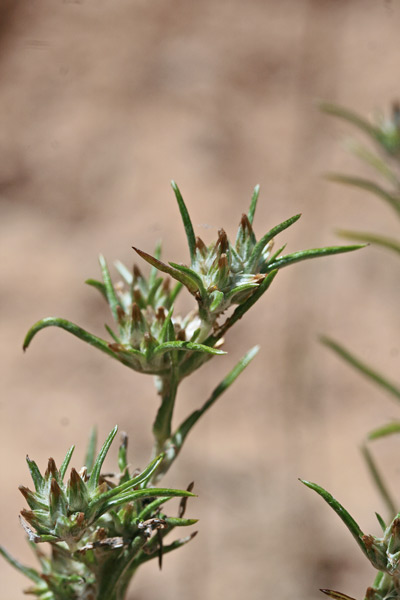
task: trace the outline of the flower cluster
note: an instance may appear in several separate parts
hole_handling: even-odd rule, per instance
[[[30,591],[44,600],[55,600],[67,598],[107,598],[107,588],[112,591],[116,576],[121,577],[124,570],[132,572],[141,563],[155,557],[161,560],[162,554],[178,547],[190,539],[177,540],[168,546],[163,545],[162,540],[174,527],[193,525],[197,520],[183,518],[187,498],[193,495],[190,490],[180,490],[149,487],[153,476],[164,456],[157,457],[142,471],[130,475],[126,457],[127,439],[125,435],[119,451],[119,473],[115,475],[117,484],[110,480],[113,476],[101,474],[102,464],[117,431],[116,426],[108,436],[95,461],[88,455],[87,464],[78,472],[73,467],[66,484],[64,480],[74,448],[70,449],[59,471],[53,459],[49,459],[46,472],[42,476],[35,462],[27,458],[28,466],[33,480],[35,492],[23,486],[19,488],[30,508],[21,510],[21,523],[34,547],[41,542],[50,542],[53,554],[50,559],[39,554],[44,571],[44,575],[32,569],[23,568],[36,586]],[[170,518],[163,513],[162,507],[170,498],[182,497],[178,518]],[[15,563],[5,551],[1,551],[9,561]],[[66,562],[70,566],[66,575]]]

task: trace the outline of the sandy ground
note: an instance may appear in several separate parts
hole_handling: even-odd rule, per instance
[[[337,243],[335,227],[370,229],[398,236],[398,226],[389,210],[372,197],[325,182],[320,175],[328,170],[363,171],[340,143],[352,130],[318,112],[314,100],[324,98],[370,113],[398,97],[400,3],[373,0],[240,0],[186,2],[177,0],[42,0],[19,2],[2,0],[0,7],[0,105],[1,325],[2,398],[1,403],[1,543],[26,562],[32,561],[16,516],[24,504],[16,486],[29,480],[24,458],[27,451],[43,468],[49,454],[59,462],[70,443],[77,443],[76,467],[80,463],[90,426],[96,424],[102,437],[117,423],[130,434],[131,463],[144,466],[151,448],[150,428],[157,402],[150,379],[129,371],[59,330],[45,330],[24,356],[20,347],[27,328],[42,316],[65,316],[101,336],[108,314],[99,297],[82,282],[99,275],[98,252],[132,263],[132,244],[150,252],[161,237],[166,259],[187,262],[185,238],[168,180],[178,180],[198,233],[210,243],[221,225],[233,236],[256,183],[261,183],[261,199],[255,223],[257,235],[299,211],[303,219],[281,237],[290,251]],[[368,532],[379,533],[373,511],[385,512],[360,456],[359,446],[367,430],[399,415],[399,408],[318,344],[318,333],[331,334],[393,377],[398,377],[399,283],[397,258],[370,247],[356,254],[310,262],[281,272],[268,293],[227,340],[228,355],[211,363],[181,387],[177,419],[201,404],[221,377],[249,347],[260,342],[261,352],[245,374],[198,427],[165,484],[181,488],[195,478],[198,496],[187,512],[200,518],[198,537],[186,548],[167,557],[161,574],[152,562],[141,570],[128,597],[137,600],[216,600],[320,598],[319,587],[338,589],[360,599],[374,574],[333,512],[297,481],[298,476],[321,483],[340,499]],[[398,441],[376,444],[377,456],[398,490]],[[1,561],[2,599],[20,600],[26,581]]]

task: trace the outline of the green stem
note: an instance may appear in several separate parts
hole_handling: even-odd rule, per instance
[[[154,458],[164,452],[166,442],[171,435],[172,429],[172,421],[173,413],[179,380],[175,369],[173,368],[168,376],[158,378],[159,386],[159,392],[161,396],[161,404],[156,417],[153,427],[154,442],[153,453],[153,458]]]

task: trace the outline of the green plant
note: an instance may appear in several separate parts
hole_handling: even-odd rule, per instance
[[[120,263],[115,263],[123,282],[113,285],[106,261],[100,256],[102,280],[87,280],[88,284],[98,290],[109,306],[116,330],[106,327],[111,341],[103,339],[64,319],[51,317],[39,321],[29,330],[24,342],[24,350],[40,330],[50,326],[60,327],[135,371],[155,376],[156,390],[162,399],[153,426],[154,443],[151,462],[141,473],[130,472],[126,455],[126,436],[120,445],[116,481],[101,473],[102,464],[117,430],[112,430],[95,460],[95,439],[92,435],[84,466],[79,472],[72,468],[68,480],[64,481],[73,450],[69,451],[59,471],[51,458],[44,476],[29,458],[28,463],[35,489],[20,488],[30,507],[21,514],[21,521],[40,563],[42,571],[23,566],[2,549],[3,556],[33,581],[34,587],[28,591],[44,600],[88,599],[95,600],[122,600],[132,577],[141,564],[153,558],[161,564],[162,556],[191,540],[193,534],[166,544],[163,539],[176,527],[193,525],[197,520],[184,518],[187,498],[192,496],[192,484],[185,490],[155,487],[177,457],[190,431],[201,417],[229,387],[255,356],[257,347],[250,350],[213,391],[207,401],[175,428],[173,422],[174,407],[180,382],[213,357],[222,354],[223,337],[269,288],[279,269],[303,260],[351,251],[361,246],[357,245],[313,249],[282,255],[285,245],[273,253],[273,238],[297,221],[299,214],[274,227],[257,241],[252,226],[259,193],[258,185],[254,191],[248,213],[242,216],[235,241],[231,243],[222,228],[216,241],[207,247],[194,233],[189,215],[178,187],[173,184],[189,247],[190,266],[161,262],[161,250],[158,246],[153,256],[141,250],[135,250],[152,267],[147,279],[136,266],[130,271]],[[175,315],[174,302],[184,286],[193,297],[196,307],[187,315]],[[164,511],[165,502],[174,497],[182,497],[177,517],[170,517]],[[50,543],[51,553],[47,557],[38,550],[38,543]],[[171,287],[170,278],[176,282]]]
[[[383,532],[382,537],[364,534],[357,523],[337,500],[329,493],[317,484],[306,481],[302,482],[318,493],[334,510],[343,521],[370,562],[378,570],[378,574],[372,586],[366,590],[365,600],[384,600],[400,597],[400,513],[369,448],[369,442],[400,432],[400,422],[392,422],[378,427],[368,434],[361,449],[374,482],[381,495],[388,513],[388,523],[376,512],[378,520]],[[339,174],[330,174],[327,178],[333,181],[353,186],[370,192],[386,202],[400,218],[400,109],[397,103],[393,105],[391,118],[385,118],[380,114],[376,123],[372,123],[350,110],[324,102],[321,106],[323,111],[353,124],[373,141],[378,153],[358,143],[352,142],[350,148],[360,158],[377,172],[386,184],[363,178]],[[346,362],[396,400],[400,401],[400,387],[387,377],[355,355],[342,345],[328,337],[323,337],[322,342]],[[366,242],[400,253],[400,240],[389,238],[385,235],[367,232],[340,230],[338,234],[348,239]],[[349,598],[344,594],[331,590],[322,590],[328,595],[339,600]]]

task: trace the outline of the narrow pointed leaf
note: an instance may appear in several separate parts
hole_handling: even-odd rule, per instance
[[[43,580],[38,572],[34,569],[26,566],[21,563],[17,560],[12,557],[1,545],[0,547],[0,553],[7,562],[16,569],[36,584],[43,585]]]
[[[253,359],[256,355],[260,347],[256,346],[249,350],[246,354],[235,366],[213,391],[210,397],[199,410],[194,411],[179,427],[173,437],[173,444],[180,450],[189,432],[201,417],[232,384]]]
[[[60,480],[62,481],[65,475],[66,471],[68,467],[73,453],[76,445],[72,445],[70,449],[69,449],[61,466],[59,472],[60,476]]]
[[[92,472],[95,460],[97,444],[97,431],[96,427],[92,427],[87,448],[86,452],[84,465],[86,466],[88,473]]]
[[[343,347],[328,337],[322,336],[320,341],[333,350],[342,358],[351,365],[378,385],[383,389],[388,392],[398,400],[400,400],[400,388],[395,384],[391,382],[371,367],[361,361]]]
[[[193,282],[193,286],[196,286],[202,297],[206,297],[206,291],[201,278],[195,271],[188,267],[184,265],[176,264],[178,263],[169,262],[170,265],[177,270],[183,273]]]
[[[363,535],[364,535],[360,528],[356,522],[347,511],[331,494],[315,483],[300,479],[302,483],[319,494],[333,509],[349,530],[365,555],[368,557],[365,545],[362,539]]]
[[[105,287],[107,298],[114,320],[118,323],[118,318],[117,307],[122,305],[119,301],[114,288],[105,258],[101,254],[99,257],[99,261],[102,272]]]
[[[99,281],[93,279],[89,279],[85,281],[86,284],[97,289],[106,300],[107,300],[107,296],[105,284]]]
[[[354,241],[359,241],[365,243],[369,243],[383,247],[394,251],[400,254],[400,241],[395,239],[380,235],[367,232],[361,232],[349,230],[338,230],[337,234],[342,237]]]
[[[335,600],[354,600],[354,598],[340,592],[339,592],[332,590],[324,589],[320,589],[320,591],[327,595]]]
[[[319,105],[320,110],[326,113],[340,118],[351,123],[369,135],[373,139],[381,144],[382,134],[378,128],[373,125],[367,120],[360,116],[356,113],[346,108],[322,101]]]
[[[385,201],[398,213],[400,213],[400,199],[389,192],[374,182],[360,177],[343,175],[334,173],[335,174],[329,174],[325,177],[331,181],[348,185],[357,187],[372,193]]]
[[[151,488],[149,489],[137,490],[129,492],[113,499],[107,503],[107,506],[98,514],[101,514],[110,508],[114,507],[139,499],[158,497],[183,497],[181,496],[195,497],[196,495],[186,491],[182,490],[164,488]]]
[[[386,528],[387,527],[385,522],[379,513],[376,512],[375,514],[379,523],[381,527],[383,532],[385,532]]]
[[[193,284],[192,280],[179,270],[175,269],[143,251],[137,248],[133,247],[134,250],[147,262],[152,265],[160,271],[164,272],[168,274],[173,278],[181,283],[186,286],[189,291],[193,294],[197,291],[198,287]]]
[[[189,351],[207,353],[213,355],[223,355],[227,353],[225,352],[203,344],[201,344],[183,341],[175,341],[173,342],[166,342],[157,346],[153,353],[154,356],[161,355],[172,350],[185,351]]]
[[[258,200],[260,190],[260,186],[261,185],[257,184],[254,189],[248,213],[248,219],[251,225],[252,224],[253,224],[254,217]]]
[[[111,328],[106,324],[105,323],[105,328],[106,330],[114,341],[119,344],[120,342],[120,340]]]
[[[378,156],[372,152],[364,146],[352,140],[349,144],[350,151],[361,159],[365,161],[375,169],[396,187],[399,187],[399,181],[395,174],[389,167],[387,163]]]
[[[189,214],[180,191],[175,181],[171,181],[171,185],[176,197],[184,226],[188,243],[191,261],[192,263],[195,261],[196,253],[196,245],[195,236],[193,228]]]
[[[222,291],[217,290],[213,292],[212,292],[211,296],[212,300],[210,307],[210,311],[213,312],[217,310],[224,300],[224,295]]]
[[[396,421],[375,429],[368,434],[368,439],[371,440],[378,439],[389,435],[396,434],[400,433],[400,421]]]
[[[390,517],[391,521],[397,513],[396,506],[391,496],[387,486],[367,446],[365,444],[361,449],[369,471],[377,489],[379,492],[386,506]]]
[[[340,254],[360,249],[366,246],[362,244],[360,245],[338,246],[312,249],[296,252],[279,258],[272,263],[268,263],[267,267],[262,271],[268,272],[272,269],[279,269],[295,263],[314,258]]]
[[[40,472],[40,471],[35,461],[31,460],[27,455],[26,459],[28,466],[34,485],[35,489],[37,492],[41,492],[42,489],[44,484],[44,479]]]
[[[102,447],[96,460],[95,460],[88,484],[88,486],[92,491],[98,486],[99,478],[102,466],[109,449],[119,427],[115,426],[108,436]]]
[[[250,257],[249,262],[252,268],[254,268],[258,261],[266,245],[277,235],[289,227],[297,221],[301,216],[301,214],[297,214],[273,228],[262,237],[257,243],[254,248]]]
[[[115,353],[109,348],[109,344],[107,342],[83,329],[77,325],[65,319],[54,317],[49,317],[41,320],[34,324],[28,332],[24,340],[23,349],[26,350],[34,336],[42,329],[52,326],[61,328],[75,336],[81,340],[93,346],[116,359]]]
[[[190,526],[196,524],[198,521],[198,519],[183,518],[175,517],[166,517],[165,520],[168,526],[169,525],[175,527],[186,526]]]
[[[133,281],[133,274],[121,261],[117,260],[114,263],[114,264],[119,273],[123,278],[128,285],[131,285]]]

